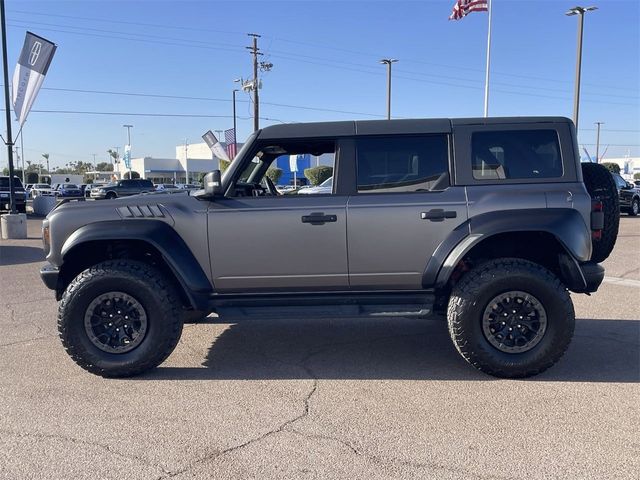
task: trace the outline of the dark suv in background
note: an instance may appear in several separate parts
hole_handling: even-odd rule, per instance
[[[97,199],[113,199],[113,198],[129,196],[154,191],[154,185],[150,180],[140,179],[136,179],[132,180],[123,180],[100,187],[98,187],[91,189],[90,198]]]
[[[14,177],[13,183],[17,210],[20,213],[26,213],[26,193],[22,183],[18,177]],[[0,176],[0,210],[10,210],[9,177],[7,176]]]
[[[620,211],[627,213],[631,216],[637,216],[640,212],[640,191],[637,186],[628,182],[619,174],[612,174],[618,190],[620,207]]]

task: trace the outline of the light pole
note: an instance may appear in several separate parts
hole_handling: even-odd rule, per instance
[[[236,112],[236,93],[240,90],[236,89],[232,89],[233,107],[233,135],[234,145],[237,144],[237,140],[236,142],[237,136],[236,132],[237,124],[236,126],[237,121]]]
[[[576,66],[575,83],[574,106],[573,119],[577,135],[578,127],[579,106],[581,73],[582,53],[583,32],[584,20],[584,14],[588,11],[596,10],[598,7],[593,6],[587,7],[576,6],[567,11],[565,15],[570,16],[579,15],[577,39],[577,55]]]
[[[128,148],[129,170],[129,178],[131,181],[132,177],[132,173],[131,154],[131,142],[130,129],[133,128],[133,125],[125,124],[122,126],[127,129],[128,142],[127,144],[129,148]],[[125,158],[127,154],[125,150]],[[126,164],[125,167],[126,169]]]
[[[597,127],[596,151],[596,163],[600,163],[599,151],[600,143],[600,131],[601,125],[605,123],[603,122],[594,122]]]
[[[387,119],[390,120],[391,118],[391,68],[392,64],[398,61],[397,59],[393,59],[389,58],[390,59],[381,59],[379,63],[387,65]]]

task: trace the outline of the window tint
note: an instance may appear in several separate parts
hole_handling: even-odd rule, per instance
[[[520,131],[505,131],[477,132],[472,135],[472,152],[473,178],[482,180],[549,178],[561,177],[563,173],[562,162],[556,130],[532,130]]]
[[[151,181],[147,179],[138,180],[139,186],[144,187],[152,187],[153,185]]]
[[[357,139],[357,188],[359,193],[387,193],[441,190],[449,186],[448,165],[448,143],[446,135],[431,135],[404,137],[400,136],[361,138]]]
[[[614,175],[614,178],[619,188],[623,188],[627,186],[627,182],[619,175]]]

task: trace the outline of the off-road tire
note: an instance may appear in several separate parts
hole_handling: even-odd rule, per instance
[[[603,203],[604,221],[604,225],[601,238],[592,242],[593,246],[591,260],[598,263],[604,261],[610,254],[614,248],[618,233],[620,217],[619,197],[617,188],[611,172],[602,165],[594,163],[582,163],[583,180],[588,192],[593,200],[598,200]]]
[[[489,261],[479,265],[466,273],[454,287],[450,297],[447,315],[449,333],[456,348],[465,360],[478,369],[490,375],[505,378],[519,378],[532,376],[542,372],[557,362],[567,349],[574,332],[575,316],[573,305],[568,292],[556,276],[542,266],[526,260],[514,258],[505,258]],[[534,296],[542,305],[546,311],[547,321],[546,331],[538,343],[529,350],[521,353],[506,353],[499,350],[490,343],[483,331],[482,324],[483,313],[489,304],[499,294],[515,290],[521,291]]]
[[[634,198],[632,201],[631,205],[627,213],[628,213],[629,216],[637,216],[640,211],[640,200],[637,199],[639,198]]]
[[[67,352],[78,365],[89,372],[105,377],[127,377],[139,374],[155,367],[164,361],[172,352],[180,339],[182,328],[182,309],[178,295],[173,286],[160,272],[145,263],[129,260],[113,260],[100,263],[85,270],[78,275],[65,290],[58,308],[58,325],[59,335]],[[148,322],[146,333],[140,344],[132,350],[125,353],[108,353],[97,347],[90,339],[85,328],[84,319],[88,306],[97,296],[113,291],[125,293],[135,298],[144,308]]]

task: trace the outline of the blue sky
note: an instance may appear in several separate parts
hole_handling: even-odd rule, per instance
[[[393,117],[453,117],[482,116],[487,14],[477,12],[455,23],[447,19],[455,0],[385,1],[202,1],[51,1],[41,2],[6,0],[10,77],[28,29],[58,43],[58,51],[24,130],[25,159],[39,162],[41,153],[49,152],[53,166],[73,161],[107,161],[106,149],[126,144],[125,123],[132,124],[133,156],[174,157],[176,144],[199,141],[204,131],[231,128],[233,79],[251,74],[248,31],[262,34],[259,45],[273,69],[264,75],[261,103],[262,126],[281,121],[286,122],[383,118],[386,110],[386,69],[377,61],[385,56],[400,59],[393,67]],[[577,18],[563,15],[576,2],[556,1],[493,0],[492,73],[490,115],[572,115]],[[594,155],[595,121],[604,122],[601,138],[602,149],[609,145],[606,156],[640,155],[640,2],[602,0],[593,2],[600,9],[586,15],[579,141]],[[238,139],[246,137],[252,131],[251,106],[247,93],[238,93]],[[46,113],[39,110],[186,115],[208,115],[212,118]],[[184,99],[61,91],[56,89],[85,90],[200,98]],[[0,165],[6,165],[6,149],[0,157]]]

